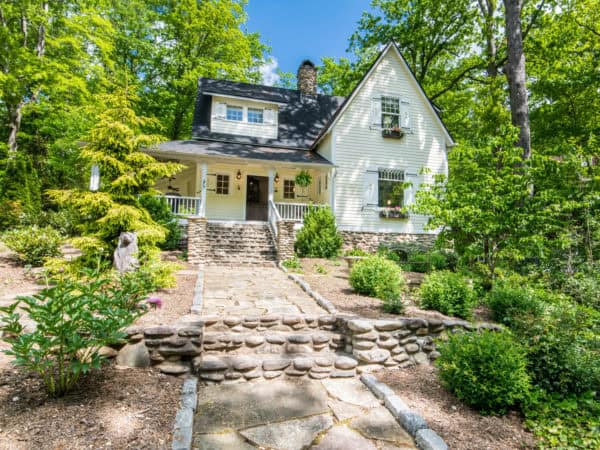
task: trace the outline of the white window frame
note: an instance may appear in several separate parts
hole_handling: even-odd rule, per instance
[[[382,128],[386,129],[385,125],[384,116],[389,116],[396,117],[398,129],[401,125],[401,101],[400,97],[391,95],[381,95],[381,124]],[[386,102],[390,102],[392,101],[397,102],[397,112],[385,111]],[[396,128],[392,124],[392,126],[388,128]]]
[[[233,122],[244,122],[244,115],[245,117],[244,110],[245,108],[241,106],[230,104],[226,104],[226,114],[225,116],[226,120]],[[230,108],[232,109],[241,110],[241,116],[239,120],[237,119],[230,118],[229,115]]]
[[[283,184],[282,194],[282,198],[288,200],[293,200],[296,198],[295,185],[295,180],[293,179],[284,179]],[[291,197],[286,196],[286,183],[291,183],[292,185]]]
[[[383,200],[380,195],[380,187],[379,183],[383,181],[388,182],[404,184],[406,179],[406,173],[404,170],[400,169],[378,168],[378,182],[377,187],[378,199],[378,207],[381,208],[394,207],[398,206],[401,207],[405,206],[406,202],[404,196],[405,187],[403,187],[402,201],[400,205],[383,205],[381,204]]]
[[[247,121],[247,123],[252,124],[264,124],[264,111],[266,111],[262,108],[247,107],[246,111],[247,111],[246,115]],[[260,116],[260,121],[250,120],[251,113],[254,113]]]

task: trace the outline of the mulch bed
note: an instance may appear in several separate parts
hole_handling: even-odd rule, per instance
[[[386,313],[382,309],[383,303],[380,299],[369,297],[355,293],[349,283],[349,270],[346,261],[340,258],[332,260],[317,258],[301,258],[302,275],[312,288],[334,304],[338,311],[345,313],[357,315],[368,318],[393,318],[397,315]],[[414,293],[409,291],[405,298],[406,309],[401,316],[446,319],[452,319],[452,317],[446,316],[436,311],[424,310],[418,307],[416,301]],[[485,308],[481,307],[474,311],[475,321],[488,320]],[[420,281],[423,277],[422,273],[404,272],[405,278]],[[318,273],[317,268],[325,269],[325,273]]]
[[[0,370],[0,449],[82,449],[86,448],[101,449],[116,448],[120,449],[139,448],[166,449],[171,447],[173,424],[178,405],[182,380],[147,369],[133,369],[119,370],[109,366],[82,379],[76,390],[61,399],[48,398],[38,377],[27,375],[5,365]]]
[[[491,416],[483,416],[462,403],[442,387],[438,379],[436,368],[431,366],[419,366],[399,371],[384,371],[377,374],[377,378],[392,388],[405,403],[425,418],[429,426],[443,438],[451,449],[476,449],[481,450],[492,449],[496,450],[528,448],[536,448],[536,441],[533,435],[524,429],[521,418],[517,413],[513,412],[501,417]]]

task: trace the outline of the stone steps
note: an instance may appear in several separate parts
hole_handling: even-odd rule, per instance
[[[357,373],[358,361],[351,356],[341,353],[326,352],[321,354],[269,355],[248,354],[231,356],[204,354],[193,359],[192,369],[203,381],[208,382],[220,383],[248,381],[260,378],[268,379],[281,378],[310,378],[314,379],[355,377]]]
[[[271,231],[266,223],[242,223],[208,222],[206,226],[207,255],[205,263],[210,264],[261,265],[275,262],[277,258],[277,252]]]

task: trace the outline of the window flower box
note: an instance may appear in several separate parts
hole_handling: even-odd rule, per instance
[[[392,208],[384,208],[379,211],[379,215],[381,218],[392,219],[408,219],[409,215],[403,208],[399,207]]]
[[[401,139],[404,135],[405,133],[398,127],[394,127],[392,128],[386,128],[382,129],[382,137],[386,138]]]

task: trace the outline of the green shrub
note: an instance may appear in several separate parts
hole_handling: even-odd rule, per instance
[[[2,239],[8,248],[16,252],[21,260],[26,264],[36,266],[41,266],[47,257],[55,257],[61,255],[60,246],[62,242],[62,237],[59,232],[49,227],[40,228],[35,226],[11,230],[2,235]]]
[[[362,249],[356,247],[348,251],[344,252],[344,256],[370,256],[370,253]]]
[[[580,273],[573,277],[567,279],[563,288],[563,292],[572,297],[578,303],[592,307],[600,311],[600,266],[597,266],[585,273]]]
[[[282,263],[283,266],[288,269],[301,269],[301,264],[300,260],[296,257],[295,257],[284,260]]]
[[[327,269],[322,265],[320,264],[315,264],[313,265],[313,269],[316,273],[320,274],[324,274],[323,275],[328,273]]]
[[[408,255],[407,266],[410,271],[414,272],[423,273],[429,273],[432,269],[432,265],[429,258],[429,255],[425,253],[416,253]]]
[[[547,306],[544,314],[538,318],[524,317],[515,323],[514,327],[527,349],[528,366],[535,384],[546,391],[558,393],[565,396],[597,390],[600,385],[600,313],[596,310],[568,302],[562,301]]]
[[[474,290],[466,280],[460,274],[447,271],[434,272],[426,276],[419,290],[420,304],[423,308],[435,310],[447,315],[456,316],[467,319],[471,317],[473,308],[476,301],[476,295]]]
[[[353,289],[358,293],[382,299],[385,302],[398,302],[401,298],[405,283],[401,270],[396,264],[384,258],[377,256],[373,256],[358,261],[354,264],[350,273],[349,282]]]
[[[117,280],[106,277],[89,276],[83,281],[77,281],[67,278],[58,281],[56,285],[29,297],[19,297],[17,301],[8,307],[0,307],[2,315],[0,329],[4,332],[3,339],[10,347],[5,353],[15,357],[15,364],[41,376],[50,396],[61,396],[73,388],[81,376],[94,368],[100,367],[101,361],[99,350],[102,346],[117,342],[126,336],[121,330],[130,324],[146,310],[141,303],[147,293],[147,287],[132,276]],[[19,321],[20,315],[15,311],[19,305],[37,325],[34,331],[25,331]]]
[[[318,257],[329,258],[337,256],[341,249],[342,243],[342,238],[336,227],[335,218],[330,208],[326,207],[317,207],[309,206],[308,210],[304,218],[303,226],[297,234],[295,245],[295,251],[302,257]]]
[[[173,214],[167,201],[164,197],[159,197],[152,195],[142,195],[139,199],[140,204],[149,212],[152,219],[157,223],[166,228],[167,232],[164,242],[160,243],[159,247],[164,250],[175,250],[179,248],[179,244],[182,236],[182,230],[175,215]]]
[[[535,289],[524,286],[517,287],[507,283],[497,283],[487,294],[486,301],[491,311],[493,320],[511,326],[514,321],[523,316],[528,315],[535,317],[539,316],[542,312],[543,308],[539,293]]]
[[[526,360],[524,351],[508,332],[483,331],[476,333],[462,333],[451,335],[447,341],[440,344],[438,348],[441,356],[435,361],[440,370],[439,375],[443,385],[461,400],[485,414],[503,414],[526,399],[530,386],[529,378],[526,369]]]

